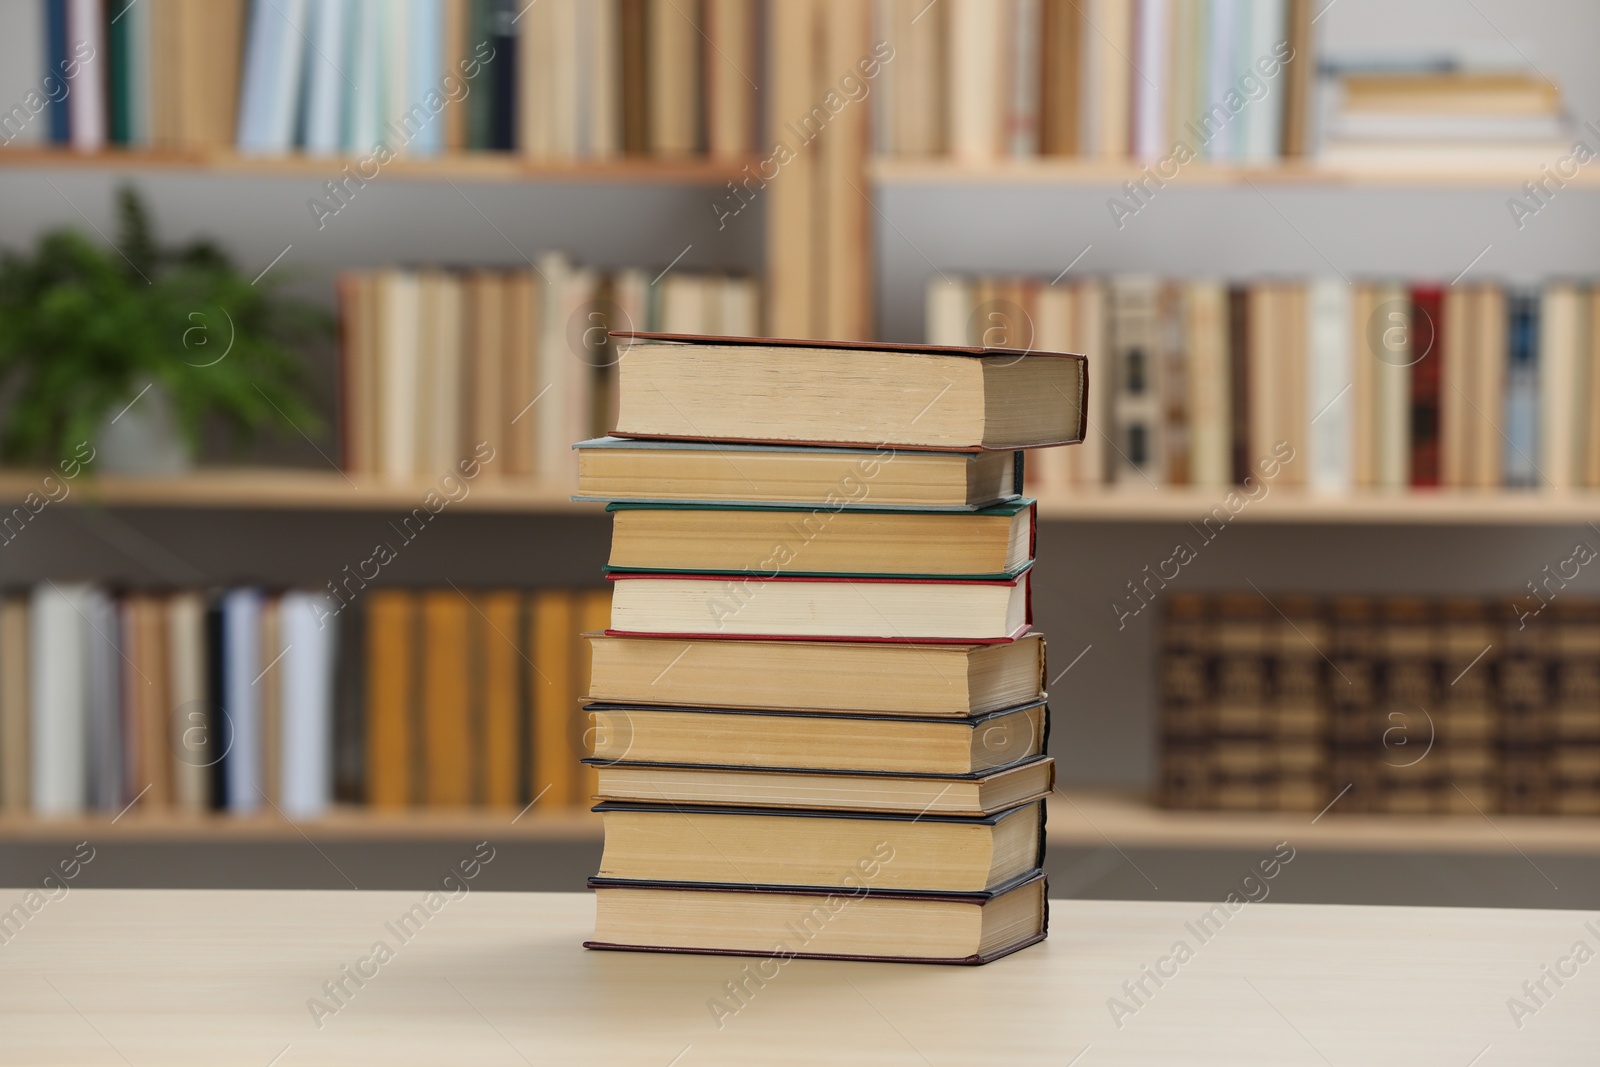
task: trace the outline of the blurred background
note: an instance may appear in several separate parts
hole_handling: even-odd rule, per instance
[[[569,499],[577,471],[567,446],[608,428],[618,353],[607,328],[997,345],[1088,352],[1094,401],[1086,444],[1031,457],[1029,492],[1041,500],[1034,614],[1048,641],[1059,792],[1050,805],[1048,870],[1057,896],[1219,899],[1282,841],[1297,856],[1272,885],[1273,900],[1585,908],[1600,906],[1600,458],[1600,215],[1599,9],[1572,0],[538,0],[0,0],[0,885],[31,885],[81,840],[95,847],[80,886],[421,888],[479,840],[498,849],[483,888],[577,890],[599,862],[600,820],[587,812],[584,630],[605,626],[607,516]]]

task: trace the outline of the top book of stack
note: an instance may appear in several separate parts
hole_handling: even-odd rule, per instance
[[[1085,433],[1087,368],[1083,355],[965,347],[709,337],[651,333],[619,333],[626,346],[621,364],[616,436],[627,438],[893,448],[953,452],[1001,451],[1078,443]]]

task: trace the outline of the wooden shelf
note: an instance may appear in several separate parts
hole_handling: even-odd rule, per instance
[[[67,483],[70,493],[53,506],[85,506],[340,511],[411,509],[420,506],[428,491],[442,492],[435,481],[399,484],[347,477],[333,471],[281,469],[221,468],[168,477],[83,477]],[[1288,524],[1467,525],[1576,525],[1600,519],[1600,491],[1467,491],[1365,492],[1346,495],[1321,495],[1276,488],[1239,511],[1229,522]],[[1199,523],[1221,506],[1228,489],[1173,488],[1160,490],[1129,487],[1050,494],[1040,500],[1040,515],[1045,521]],[[599,514],[603,505],[570,500],[571,489],[528,480],[482,477],[469,484],[469,495],[447,506],[457,512]],[[43,472],[0,471],[0,505],[17,506],[30,492],[43,495]]]
[[[509,152],[479,152],[436,157],[397,157],[381,167],[379,176],[415,180],[490,182],[553,182],[718,185],[738,177],[749,160],[680,159],[627,157],[601,161],[534,161]],[[111,150],[87,153],[51,148],[16,147],[0,149],[0,167],[94,170],[165,170],[225,176],[303,177],[332,178],[346,165],[364,157],[252,156],[231,152]]]
[[[1246,505],[1231,518],[1229,523],[1429,525],[1555,525],[1582,524],[1600,519],[1600,491],[1439,490],[1401,491],[1364,491],[1334,496],[1279,488]],[[1040,519],[1091,522],[1199,522],[1211,514],[1228,515],[1223,503],[1231,490],[1224,488],[1199,489],[1130,487],[1123,489],[1097,489],[1048,495],[1040,499]]]
[[[449,810],[377,811],[361,808],[337,808],[321,818],[292,822],[272,812],[241,817],[222,814],[185,814],[167,811],[141,811],[135,808],[113,821],[109,815],[42,818],[25,815],[0,816],[0,843],[66,839],[117,842],[170,842],[203,843],[234,841],[267,842],[314,840],[414,840],[494,837],[527,840],[601,840],[601,817],[585,810],[530,811],[470,809]]]
[[[1280,841],[1323,850],[1449,852],[1491,854],[1516,852],[1600,855],[1600,818],[1491,815],[1404,816],[1339,814],[1337,806],[1313,822],[1314,813],[1183,812],[1160,810],[1136,795],[1091,791],[1077,791],[1051,798],[1047,837],[1052,846],[1143,848],[1268,848]],[[290,822],[274,814],[241,817],[130,811],[113,823],[106,815],[43,820],[25,815],[0,817],[0,843],[84,838],[97,842],[186,842],[334,840],[412,840],[492,837],[536,841],[600,841],[602,830],[600,817],[581,809],[550,812],[470,809],[385,812],[346,807],[314,820]]]
[[[1396,815],[1340,814],[1337,804],[1319,817],[1313,812],[1260,813],[1249,812],[1167,811],[1135,795],[1098,792],[1076,792],[1052,799],[1046,828],[1050,845],[1141,847],[1170,848],[1262,848],[1285,840],[1297,848],[1308,847],[1329,850],[1489,853],[1525,852],[1600,855],[1600,818],[1583,816],[1439,815]]]
[[[1538,169],[1511,163],[1479,167],[1443,163],[1427,166],[1342,166],[1296,163],[1265,166],[1238,166],[1193,162],[1180,168],[1174,178],[1157,175],[1176,187],[1246,187],[1250,184],[1283,187],[1306,187],[1519,189]],[[1121,187],[1126,181],[1143,179],[1143,165],[1130,162],[1053,158],[1002,159],[989,162],[971,162],[934,157],[926,158],[878,158],[869,162],[869,176],[876,183],[927,186],[1036,186]],[[1600,189],[1600,174],[1581,169],[1573,179],[1563,179],[1569,187]]]
[[[210,469],[171,477],[82,477],[67,483],[69,494],[53,506],[84,506],[304,510],[408,510],[420,506],[429,491],[445,496],[437,481],[400,484],[346,477],[334,471],[261,469]],[[567,513],[599,513],[602,505],[571,501],[569,487],[552,486],[522,479],[497,479],[485,476],[465,484],[469,494],[446,505],[448,511]],[[31,492],[43,496],[42,481],[45,472],[0,472],[0,504],[15,506]]]

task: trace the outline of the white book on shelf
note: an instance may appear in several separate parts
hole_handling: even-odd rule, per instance
[[[1218,162],[1231,161],[1234,157],[1234,146],[1238,133],[1238,116],[1231,114],[1226,105],[1227,96],[1235,90],[1235,68],[1242,0],[1209,0],[1206,16],[1206,51],[1202,66],[1207,73],[1206,82],[1207,91],[1199,102],[1199,122],[1208,138],[1202,153],[1206,159]]]
[[[226,809],[237,814],[252,813],[262,805],[264,752],[262,728],[261,688],[256,683],[265,665],[259,660],[262,646],[262,598],[259,589],[241,588],[229,590],[222,598],[223,634],[223,691],[220,705],[228,725],[222,730],[226,753]]]
[[[411,56],[409,40],[411,34],[409,0],[383,0],[380,8],[378,38],[381,60],[380,67],[383,90],[382,138],[396,154],[410,154],[415,150],[407,142],[402,119],[411,106]]]
[[[29,614],[29,642],[31,809],[38,815],[71,815],[83,812],[89,799],[87,646],[90,633],[87,621],[90,587],[46,582],[33,588]]]
[[[91,153],[105,148],[108,131],[107,100],[107,74],[110,58],[106,40],[104,14],[100,0],[67,0],[68,52],[76,56],[80,48],[89,58],[81,62],[67,98],[70,116],[70,132],[72,147],[77,151]]]
[[[925,341],[932,345],[965,346],[970,344],[968,321],[975,309],[972,304],[974,297],[971,285],[960,279],[939,275],[928,279],[925,300]]]
[[[1226,284],[1214,279],[1194,279],[1183,284],[1183,308],[1189,360],[1187,380],[1191,483],[1200,487],[1221,488],[1232,484],[1231,451],[1231,396],[1229,367],[1228,292]]]
[[[1580,380],[1580,344],[1587,348],[1587,336],[1579,337],[1586,318],[1587,295],[1571,282],[1548,283],[1542,292],[1539,316],[1537,372],[1539,395],[1539,470],[1544,484],[1557,489],[1570,489],[1579,484],[1580,461],[1580,405],[1584,392]]]
[[[273,0],[273,17],[281,24],[273,40],[274,46],[268,62],[266,101],[262,111],[262,125],[256,151],[272,154],[286,154],[294,148],[304,65],[307,52],[306,39],[309,12],[308,0]]]
[[[949,52],[950,153],[958,159],[976,162],[990,161],[998,154],[1004,113],[1004,57],[1006,50],[1007,0],[949,0],[950,39],[954,45]]]
[[[1307,408],[1309,422],[1305,439],[1310,453],[1306,461],[1309,487],[1315,491],[1345,493],[1353,483],[1353,377],[1350,361],[1352,352],[1350,286],[1342,278],[1323,278],[1310,282],[1307,350],[1309,361]]]
[[[89,800],[93,807],[112,812],[118,812],[133,796],[126,791],[127,784],[122,757],[129,739],[122,720],[121,664],[124,653],[124,640],[116,601],[106,590],[94,587],[88,590],[85,622],[88,628],[86,693],[88,754],[90,771]]]
[[[269,151],[267,140],[268,114],[274,56],[280,38],[288,31],[282,18],[270,3],[252,4],[245,38],[239,99],[239,112],[236,128],[236,147],[242,153],[257,154]]]
[[[1410,481],[1410,389],[1413,325],[1411,321],[1410,293],[1404,286],[1391,284],[1380,287],[1377,293],[1378,311],[1383,320],[1377,339],[1378,351],[1367,354],[1376,362],[1373,368],[1376,432],[1375,464],[1376,486],[1386,489],[1406,488]],[[1359,359],[1364,345],[1357,339]]]
[[[342,150],[342,118],[345,106],[345,84],[343,71],[354,9],[353,0],[311,0],[310,22],[303,123],[305,147],[308,154],[323,156],[337,156]]]
[[[1172,53],[1174,46],[1171,36],[1173,15],[1170,0],[1138,0],[1136,19],[1136,39],[1137,57],[1132,82],[1134,105],[1133,147],[1135,158],[1141,162],[1157,162],[1167,155],[1171,147],[1167,118],[1174,67]]]
[[[355,5],[351,13],[351,55],[349,72],[354,87],[348,87],[343,143],[347,152],[364,157],[388,137],[383,131],[385,98],[383,73],[382,0],[351,0]]]
[[[314,818],[324,813],[332,800],[332,750],[337,622],[330,599],[318,593],[291,591],[284,594],[280,607],[283,643],[281,669],[281,778],[278,795],[285,814],[291,818]]]
[[[442,108],[444,99],[441,81],[446,65],[444,54],[444,12],[442,0],[406,0],[406,41],[408,49],[406,68],[407,90],[399,119],[403,127],[408,149],[413,155],[437,156],[443,148],[445,119]],[[437,114],[429,105],[430,99],[442,105]]]
[[[1240,77],[1250,77],[1262,85],[1264,95],[1248,103],[1243,114],[1241,160],[1247,163],[1261,165],[1274,163],[1281,154],[1283,105],[1289,74],[1283,69],[1272,79],[1264,78],[1257,63],[1274,58],[1276,48],[1284,42],[1287,29],[1286,0],[1249,0],[1248,45],[1238,64]]]
[[[421,413],[418,387],[419,361],[419,321],[418,278],[413,272],[391,269],[378,274],[379,326],[378,360],[380,449],[379,470],[384,480],[396,483],[408,483],[416,475],[414,442]]]

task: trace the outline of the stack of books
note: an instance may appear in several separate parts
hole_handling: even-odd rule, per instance
[[[1087,384],[1084,358],[994,350],[628,334],[623,350],[616,435],[578,445],[582,498],[607,500],[614,517],[611,627],[591,636],[591,733],[605,833],[594,949],[985,963],[1045,937],[1044,800],[1053,787],[1044,686],[1044,639],[1030,628],[1029,576],[1034,550],[1034,502],[1021,497],[1023,448],[1081,441]]]

